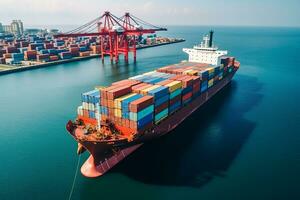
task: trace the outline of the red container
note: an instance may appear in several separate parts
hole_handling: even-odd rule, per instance
[[[79,56],[79,47],[70,47],[69,50],[70,53],[71,51],[72,56],[77,57],[75,56]]]
[[[44,45],[45,49],[53,49],[54,47],[55,46],[51,43],[45,43]]]
[[[154,99],[153,96],[143,96],[143,97],[134,101],[129,104],[129,108],[130,112],[140,112],[138,111],[142,110],[147,107],[154,103]]]
[[[139,91],[139,87],[140,88],[151,84],[144,83],[140,83],[136,85],[135,84],[132,88],[132,91]]]
[[[109,91],[117,88],[121,86],[115,85],[115,86],[111,86],[106,88],[101,88],[100,90],[101,98],[107,99],[108,98],[107,95],[108,90]]]
[[[190,93],[185,94],[182,98],[183,102],[184,101],[192,97],[192,92],[188,92]]]
[[[120,97],[129,93],[132,91],[131,88],[131,86],[119,86],[118,88],[111,90],[107,92],[107,98],[112,100],[116,98]]]
[[[166,79],[168,80],[166,80],[156,83],[156,85],[160,85],[163,86],[172,82],[174,81],[172,80]]]
[[[132,86],[136,85],[140,83],[140,81],[134,80],[127,79],[123,80],[112,83],[112,85],[128,85]]]
[[[234,57],[230,57],[229,58],[228,57],[229,61],[228,65],[230,66],[233,66],[234,65],[235,59]]]
[[[11,53],[6,53],[2,56],[4,56],[4,58],[11,58],[11,56],[12,58]]]
[[[48,54],[39,54],[41,55],[37,55],[37,61],[49,61],[50,59],[50,55]]]
[[[70,49],[73,48],[78,48],[79,51],[78,45],[76,44],[71,44],[69,45]]]
[[[59,57],[57,56],[50,56],[50,61],[55,61],[59,60]]]
[[[157,114],[166,109],[167,107],[168,109],[169,103],[168,101],[164,103],[155,108],[155,114]]]
[[[114,109],[112,108],[108,108],[108,116],[110,117],[114,116]]]
[[[13,46],[7,46],[6,48],[5,46],[6,53],[17,53],[17,48]]]
[[[200,91],[200,84],[198,85],[194,85],[193,88],[193,94],[194,94]]]
[[[170,99],[169,103],[170,101],[170,105],[172,105],[177,102],[181,100],[181,95],[179,95],[175,97],[171,99]]]
[[[101,96],[101,101],[100,102],[102,103],[99,103],[103,106],[108,107],[107,99],[106,98],[102,98]]]
[[[113,100],[109,100],[108,98],[107,103],[107,107],[110,108],[114,108],[114,101]]]
[[[24,55],[25,60],[35,60],[36,58],[37,52],[35,51],[26,51],[25,50]]]
[[[170,80],[178,80],[185,76],[186,75],[177,75],[175,76],[170,78]]]
[[[185,77],[180,79],[178,79],[182,81],[183,88],[185,88],[191,85],[193,85],[193,77],[189,76],[187,76]]]
[[[76,52],[76,53],[79,52],[79,47],[70,47],[69,50],[71,53]]]
[[[36,47],[38,47],[34,44],[29,44],[29,50],[36,50]]]

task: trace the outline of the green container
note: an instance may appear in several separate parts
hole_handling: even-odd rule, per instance
[[[159,121],[168,116],[168,108],[166,108],[166,109],[155,115],[155,123],[159,122]]]
[[[174,91],[175,92],[170,93],[170,99],[171,99],[181,94],[182,90],[181,88]]]
[[[138,112],[139,113],[131,112],[129,114],[129,119],[133,121],[137,121],[154,112],[154,105],[152,105],[148,107]]]

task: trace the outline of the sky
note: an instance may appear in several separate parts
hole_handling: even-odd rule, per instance
[[[300,26],[300,0],[216,0],[212,1],[206,0],[116,0],[1,0],[0,5],[0,23],[5,24],[10,23],[12,19],[21,19],[25,26],[48,25],[80,25],[90,21],[101,15],[104,11],[108,10],[118,16],[122,16],[126,11],[153,24],[160,25],[212,25],[235,26]]]

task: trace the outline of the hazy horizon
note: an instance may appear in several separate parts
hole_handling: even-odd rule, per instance
[[[128,12],[153,24],[164,26],[182,25],[191,26],[251,26],[274,27],[300,27],[300,12],[298,12],[300,5],[300,0],[287,0],[283,2],[279,0],[243,0],[245,1],[230,0],[214,2],[199,0],[174,1],[170,0],[161,1],[155,0],[140,1],[134,0],[128,0],[124,2],[120,0],[116,0],[112,2],[108,0],[91,0],[87,1],[81,0],[64,0],[63,2],[59,0],[47,0],[43,1],[33,0],[24,0],[22,1],[12,0],[1,1],[0,14],[0,22],[3,24],[8,24],[14,19],[19,19],[23,21],[25,27],[47,26],[80,25],[92,20],[101,15],[105,10],[109,10],[116,15],[120,16]]]

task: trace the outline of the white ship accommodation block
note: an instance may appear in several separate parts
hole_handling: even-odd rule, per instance
[[[220,65],[220,61],[221,57],[226,55],[229,53],[226,51],[222,50],[218,50],[218,49],[213,43],[213,31],[210,31],[210,35],[206,35],[203,37],[203,41],[198,45],[196,45],[192,48],[183,48],[184,53],[185,51],[189,56],[189,60],[187,61],[192,62],[205,63],[215,65]]]

